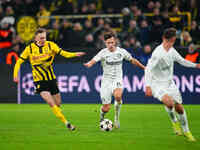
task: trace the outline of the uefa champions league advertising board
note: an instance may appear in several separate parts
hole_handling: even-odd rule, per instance
[[[89,69],[84,67],[83,64],[75,63],[69,63],[65,64],[54,64],[54,70],[57,77],[58,85],[62,97],[63,103],[100,103],[100,97],[99,93],[100,89],[102,74],[102,70],[100,64],[96,64],[96,65]],[[123,103],[139,103],[143,104],[148,103],[159,103],[159,101],[153,98],[145,97],[144,90],[145,92],[144,77],[144,71],[128,63],[123,63],[123,71],[124,75],[123,78],[124,88],[123,99]],[[184,104],[200,104],[200,71],[196,69],[188,68],[183,67],[179,65],[175,65],[175,71],[174,80],[182,94]],[[18,86],[18,103],[45,103],[40,96],[34,94],[34,87],[32,75],[31,68],[29,64],[23,64],[20,73],[20,83]]]

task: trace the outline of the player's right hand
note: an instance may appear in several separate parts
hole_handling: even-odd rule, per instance
[[[18,81],[18,77],[14,77],[13,80],[14,82],[18,83],[19,79]]]
[[[151,87],[147,86],[146,88],[145,95],[148,96],[152,96],[152,92]]]
[[[82,64],[86,67],[89,68],[92,66],[91,63],[87,62],[89,63]]]

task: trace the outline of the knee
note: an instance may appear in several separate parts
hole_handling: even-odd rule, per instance
[[[61,105],[61,101],[56,101],[58,102],[55,102],[58,107],[62,106]]]
[[[115,95],[115,100],[119,102],[121,101],[122,97],[120,94],[116,94],[118,95]]]
[[[182,105],[179,104],[175,106],[175,109],[178,114],[183,114],[184,113],[184,109]]]
[[[171,109],[175,106],[174,105],[173,103],[164,104],[167,106],[167,108]]]
[[[56,104],[52,101],[47,101],[47,103],[50,107],[54,107],[55,105]]]
[[[183,110],[177,109],[176,108],[176,112],[179,114],[183,114],[185,112]]]
[[[164,96],[162,101],[165,105],[167,108],[172,109],[174,107],[174,103],[172,99],[168,96]]]
[[[105,104],[104,106],[103,104],[102,111],[104,112],[108,112],[109,111],[111,106],[109,105],[111,104]]]

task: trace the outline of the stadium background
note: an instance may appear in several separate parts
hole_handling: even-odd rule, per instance
[[[66,50],[73,51],[85,51],[88,55],[81,58],[69,59],[67,60],[59,56],[55,62],[57,66],[66,64],[66,74],[70,72],[71,67],[69,67],[72,62],[78,68],[72,71],[81,76],[78,66],[92,58],[101,48],[105,47],[103,40],[103,33],[110,30],[114,30],[118,36],[118,44],[126,49],[135,57],[145,64],[151,55],[153,48],[161,42],[161,36],[164,29],[172,26],[177,28],[177,41],[175,46],[180,54],[187,59],[194,62],[200,62],[199,52],[200,34],[199,19],[200,15],[199,10],[199,1],[195,0],[140,0],[108,0],[23,0],[2,0],[0,3],[0,64],[1,70],[0,79],[1,83],[0,88],[1,92],[0,97],[0,103],[17,103],[17,86],[12,80],[13,67],[17,58],[24,48],[30,41],[34,34],[36,28],[40,26],[48,29],[48,39],[56,42],[61,47]],[[186,69],[178,66],[176,72],[182,81],[182,75],[186,79],[184,83],[185,90],[182,95],[188,100],[186,103],[198,103],[197,98],[199,95],[199,72],[192,69]],[[125,93],[125,96],[142,97],[142,89],[132,93]],[[123,71],[129,71],[132,76],[135,72],[139,72],[137,68],[132,68],[126,64],[127,68]],[[71,100],[75,97],[79,99],[82,98],[76,93],[71,93]],[[142,103],[149,102],[155,103],[156,101],[151,99],[150,101],[143,97]],[[92,70],[83,70],[90,73],[89,76],[94,77]],[[98,96],[98,93],[91,93],[87,96],[94,95]],[[99,66],[95,66],[94,70],[99,70]],[[182,92],[182,84],[181,84],[180,88]],[[65,99],[70,99],[67,95]],[[86,99],[86,102],[92,102]]]

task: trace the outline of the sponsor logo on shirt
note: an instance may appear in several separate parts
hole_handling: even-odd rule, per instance
[[[115,54],[117,55],[106,56],[106,64],[109,65],[118,65],[122,64],[122,60],[121,59],[122,55],[119,53]]]

